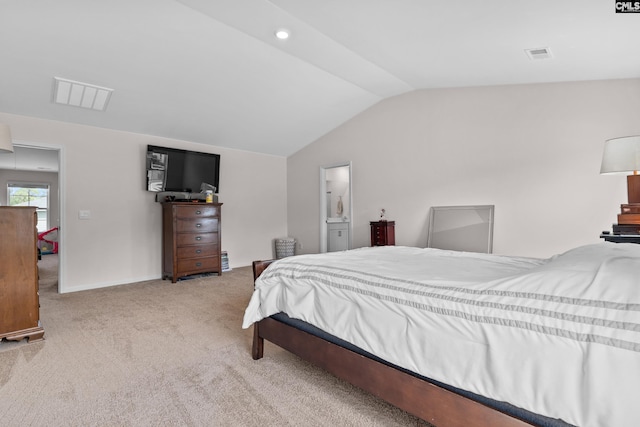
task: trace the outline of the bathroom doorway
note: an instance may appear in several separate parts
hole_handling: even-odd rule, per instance
[[[320,253],[352,249],[353,214],[352,193],[352,166],[350,161],[320,167]]]

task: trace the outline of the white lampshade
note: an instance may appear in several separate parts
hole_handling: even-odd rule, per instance
[[[13,146],[10,129],[8,125],[0,123],[0,154],[3,153],[14,152]]]
[[[625,173],[640,171],[640,136],[631,136],[612,139],[606,141],[601,166],[600,174]]]

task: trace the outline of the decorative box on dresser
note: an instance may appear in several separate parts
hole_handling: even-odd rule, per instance
[[[174,284],[178,278],[190,275],[215,272],[220,275],[222,271],[221,254],[221,203],[166,202],[162,204],[163,214],[163,279],[170,278]]]
[[[395,245],[395,221],[378,221],[376,222],[370,222],[371,230],[371,246],[376,246]]]
[[[39,311],[37,240],[37,220],[35,207],[0,207],[0,339],[17,340],[27,338],[29,342],[42,339],[45,331],[40,324]]]

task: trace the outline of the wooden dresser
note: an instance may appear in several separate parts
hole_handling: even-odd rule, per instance
[[[221,274],[222,270],[221,257],[221,203],[166,202],[162,204],[163,214],[163,279],[170,278],[174,284],[178,278],[190,275],[215,272]]]
[[[371,232],[371,246],[376,246],[395,245],[395,221],[378,221],[376,222],[370,222]]]
[[[19,340],[26,338],[31,342],[43,338],[44,330],[40,324],[38,284],[36,211],[36,207],[0,207],[0,339]]]

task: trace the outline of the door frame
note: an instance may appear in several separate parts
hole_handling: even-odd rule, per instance
[[[66,168],[65,161],[64,148],[62,145],[38,142],[19,140],[14,139],[14,146],[19,146],[27,148],[54,150],[58,152],[58,210],[59,225],[58,236],[58,293],[65,293],[64,287],[66,283],[66,246],[65,242],[66,230],[66,223],[65,208],[66,204],[65,175]]]

